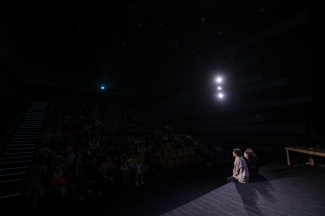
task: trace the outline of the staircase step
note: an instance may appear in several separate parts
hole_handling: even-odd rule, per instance
[[[23,160],[11,162],[0,162],[0,169],[15,168],[13,167],[22,166],[30,166],[32,162],[32,160],[30,159],[25,159],[27,160]]]
[[[7,148],[10,148],[15,147],[13,148],[18,147],[34,147],[35,149],[36,143],[32,144],[33,143],[26,143],[24,144],[11,144],[7,145]]]
[[[2,157],[0,158],[0,162],[14,162],[18,159],[32,159],[33,157],[33,155],[25,155],[27,156],[13,157]],[[0,176],[2,173],[1,171]]]
[[[19,173],[4,174],[0,174],[0,182],[3,181],[11,180],[16,179],[22,179],[26,172],[17,172]]]
[[[19,151],[21,150],[26,151],[30,151],[30,150],[34,151],[35,149],[35,147],[23,147],[21,148],[18,147],[14,148],[6,149],[4,153],[9,152],[16,151],[20,150]]]

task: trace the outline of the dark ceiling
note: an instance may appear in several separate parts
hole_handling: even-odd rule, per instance
[[[119,84],[135,86],[153,81],[206,58],[211,54],[217,52],[223,48],[274,25],[308,9],[303,1],[241,1],[219,0],[163,0],[154,1],[150,0],[130,0],[126,1],[106,1],[102,3],[92,3],[95,1],[81,1],[73,3],[50,3],[18,5],[9,5],[0,9],[0,17],[17,52],[22,66],[86,78]]]

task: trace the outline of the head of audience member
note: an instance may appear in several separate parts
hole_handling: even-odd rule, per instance
[[[93,157],[91,161],[92,164],[97,164],[98,162],[98,158],[97,157]]]
[[[233,155],[234,157],[238,157],[242,156],[242,151],[240,149],[236,148],[233,150]]]
[[[58,163],[56,165],[55,163],[53,170],[57,171],[61,170],[61,165],[62,164]]]
[[[33,163],[35,164],[32,164],[31,169],[32,172],[37,173],[39,171],[40,167],[41,166],[37,163]]]
[[[251,153],[253,157],[257,158],[257,157],[253,149],[249,148],[246,150],[246,151]]]
[[[47,151],[45,151],[41,153],[41,158],[49,158],[49,155]]]
[[[106,158],[107,163],[108,162],[112,161],[111,160],[111,159],[108,155]]]
[[[78,166],[82,165],[82,162],[80,158],[79,157],[75,157],[74,161],[76,166]]]
[[[252,157],[252,153],[247,151],[244,152],[244,156],[246,159],[250,159]]]

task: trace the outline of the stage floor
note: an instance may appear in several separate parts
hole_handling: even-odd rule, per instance
[[[246,184],[240,184],[228,183],[202,196],[163,215],[169,216],[184,215],[276,215],[325,215],[325,171],[308,165],[302,166],[290,167],[286,165],[285,161],[278,159],[265,166],[260,169],[260,179]]]

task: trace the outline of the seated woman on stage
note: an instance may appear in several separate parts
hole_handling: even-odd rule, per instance
[[[227,182],[243,183],[248,183],[249,178],[249,174],[247,165],[245,161],[241,156],[242,156],[242,153],[240,149],[236,148],[233,151],[233,155],[235,158],[233,172],[233,176],[226,178]]]
[[[244,158],[247,164],[249,172],[249,178],[251,179],[256,178],[257,174],[257,166],[255,158],[253,157],[251,152],[245,151],[244,154]]]
[[[252,154],[252,158],[253,158],[256,168],[256,176],[258,174],[259,170],[258,160],[256,155],[253,149],[249,148],[245,151],[252,153],[250,154]]]

